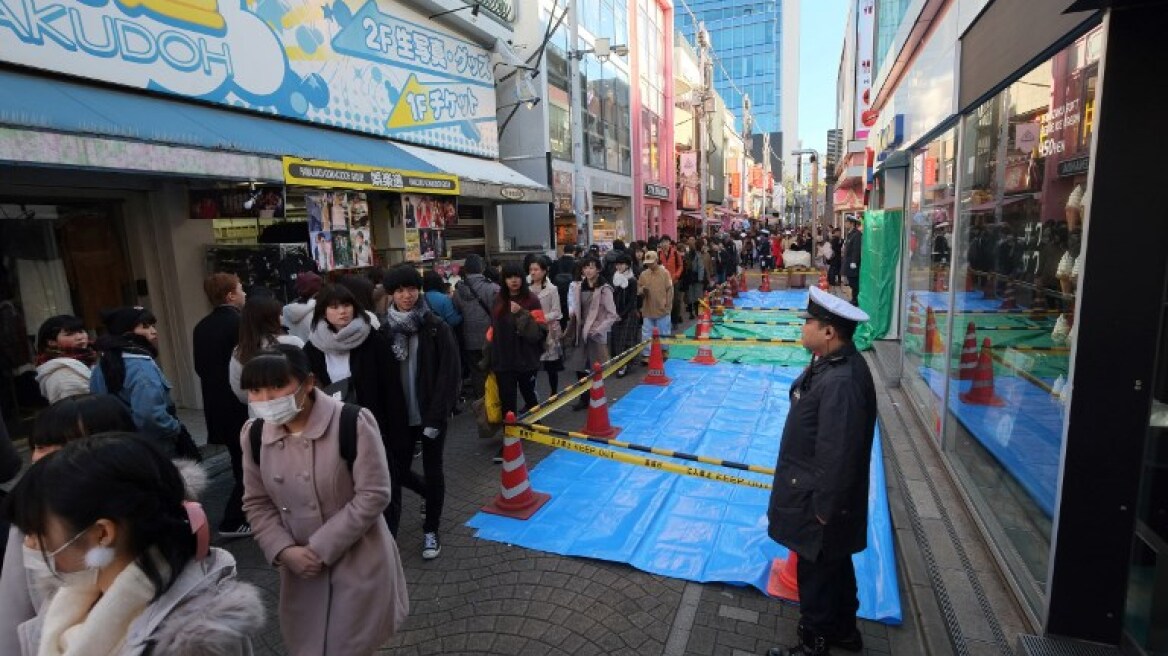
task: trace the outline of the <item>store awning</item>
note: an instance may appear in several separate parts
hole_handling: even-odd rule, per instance
[[[442,171],[459,177],[461,195],[510,203],[551,203],[553,199],[552,191],[545,185],[532,180],[497,161],[477,158],[406,144],[395,144],[409,155],[425,161]]]
[[[384,139],[262,116],[254,113],[222,109],[135,92],[118,90],[0,70],[0,157],[0,161],[138,171],[162,174],[283,181],[282,155],[345,162],[420,173],[441,173],[440,169]]]

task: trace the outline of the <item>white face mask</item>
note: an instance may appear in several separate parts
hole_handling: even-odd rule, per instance
[[[249,402],[249,406],[256,417],[277,425],[284,425],[295,419],[303,408],[296,403],[296,396],[302,388],[299,386],[293,394],[265,401]]]
[[[79,533],[53,552],[42,555],[34,549],[25,548],[24,559],[26,567],[30,569],[30,573],[39,570],[57,578],[64,587],[82,586],[95,587],[100,569],[109,566],[115,558],[115,552],[113,548],[105,546],[99,546],[89,549],[84,556],[85,568],[72,572],[62,572],[57,569],[55,557],[71,545],[85,533],[86,529]],[[40,567],[28,566],[33,559],[40,561]],[[28,551],[34,552],[31,556]]]

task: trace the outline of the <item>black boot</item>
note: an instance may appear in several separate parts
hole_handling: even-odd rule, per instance
[[[826,637],[805,628],[800,624],[798,628],[799,644],[789,647],[778,647],[772,648],[767,652],[768,656],[826,656],[830,653]]]
[[[850,631],[828,637],[828,645],[832,647],[837,647],[843,650],[853,652],[859,652],[863,650],[863,642],[861,632],[853,626]]]
[[[585,409],[588,407],[590,398],[590,389],[579,396],[571,407],[572,411],[580,411]],[[582,378],[591,374],[590,372],[584,371],[577,371],[576,373],[578,378]]]

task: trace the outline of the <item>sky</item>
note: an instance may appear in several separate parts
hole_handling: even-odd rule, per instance
[[[799,121],[799,135],[804,147],[816,149],[822,156],[826,150],[826,131],[835,127],[836,107],[836,84],[850,0],[804,0],[800,5],[801,17],[800,44]]]

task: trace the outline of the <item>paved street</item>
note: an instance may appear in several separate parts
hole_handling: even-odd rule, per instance
[[[539,654],[718,655],[764,654],[769,647],[792,640],[798,616],[796,608],[768,598],[752,588],[697,584],[644,573],[626,565],[536,552],[474,538],[464,523],[499,491],[499,467],[491,462],[499,440],[479,440],[469,411],[452,419],[446,452],[447,502],[443,520],[441,557],[429,562],[422,560],[418,496],[407,492],[399,542],[408,583],[412,610],[402,632],[385,648],[388,654]],[[279,582],[250,539],[222,543],[238,557],[242,576],[263,588],[272,611],[268,626],[257,645],[260,654],[284,654],[274,616]],[[906,626],[894,628],[863,622],[867,654],[923,654],[906,599]],[[216,520],[231,480],[224,455],[218,455],[208,464],[214,475],[207,500],[208,510]],[[633,367],[628,378],[607,380],[609,398],[617,400],[643,376],[644,368]],[[564,409],[549,417],[549,424],[572,429],[583,424],[586,414]],[[529,466],[534,466],[549,450],[528,442],[523,443]],[[541,373],[540,394],[546,394],[546,380]]]

